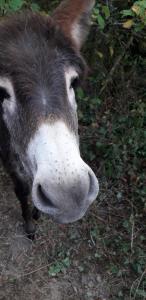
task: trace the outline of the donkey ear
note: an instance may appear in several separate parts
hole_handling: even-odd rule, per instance
[[[81,48],[87,36],[91,23],[90,18],[93,6],[94,6],[95,2],[95,0],[64,0],[55,11],[53,15],[53,18],[55,21],[60,27],[66,36],[72,40],[78,50]]]

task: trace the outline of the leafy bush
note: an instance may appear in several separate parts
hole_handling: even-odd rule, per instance
[[[10,13],[15,12],[23,8],[29,8],[35,11],[39,10],[39,5],[31,1],[23,0],[0,0],[0,14],[3,15]]]

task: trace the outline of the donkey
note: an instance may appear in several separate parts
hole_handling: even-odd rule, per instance
[[[96,199],[99,188],[98,181],[92,170],[82,159],[80,155],[78,132],[77,105],[75,98],[75,90],[77,86],[85,76],[87,68],[85,62],[80,53],[81,48],[86,38],[90,25],[90,16],[95,0],[63,0],[51,17],[27,11],[15,14],[4,19],[0,24],[0,156],[4,166],[11,177],[14,184],[15,193],[21,204],[25,230],[28,235],[34,235],[35,227],[32,220],[39,218],[39,211],[46,213],[58,223],[70,223],[82,218],[90,205]],[[35,208],[31,211],[28,204],[29,197],[31,197]]]

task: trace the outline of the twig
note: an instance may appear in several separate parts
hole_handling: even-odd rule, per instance
[[[131,235],[131,251],[133,254],[133,250],[134,236],[134,231],[135,223],[133,218],[132,222],[132,226]]]
[[[17,277],[20,278],[25,277],[33,274],[39,271],[51,266],[54,262],[49,264],[48,264],[34,270],[30,272],[21,274]]]
[[[131,299],[135,300],[136,298],[137,292],[143,279],[146,274],[146,269],[145,269],[140,278],[139,281],[138,281],[138,277],[133,284],[132,284],[130,292],[130,299],[133,300]],[[133,299],[131,296],[132,292],[132,290],[135,282],[136,283],[137,282],[137,280],[138,282],[137,286],[135,291]]]
[[[135,286],[138,280],[138,277],[132,284],[130,290],[130,300],[132,300],[132,293]]]
[[[105,82],[99,93],[99,97],[101,95],[107,86],[108,84],[112,79],[113,75],[115,72],[115,71],[119,65],[122,59],[125,55],[127,51],[131,45],[133,41],[133,36],[131,36],[127,44],[123,53],[118,56],[112,68],[109,73]]]
[[[146,269],[145,269],[140,278],[135,292],[133,300],[134,299],[135,300],[137,292],[142,281],[144,276],[146,275]]]

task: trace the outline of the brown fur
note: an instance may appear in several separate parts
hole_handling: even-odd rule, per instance
[[[72,38],[71,34],[72,28],[72,26],[80,23],[80,20],[85,21],[87,22],[88,21],[83,19],[85,18],[86,19],[88,14],[90,14],[91,10],[95,3],[95,1],[93,0],[75,0],[77,1],[69,0],[64,0],[56,10],[53,15],[53,17],[56,22],[61,28],[66,36],[71,39],[72,39],[73,44],[78,48],[78,46]],[[79,42],[79,49],[82,45],[82,40],[81,42],[81,46]],[[84,36],[83,39],[84,41]]]

